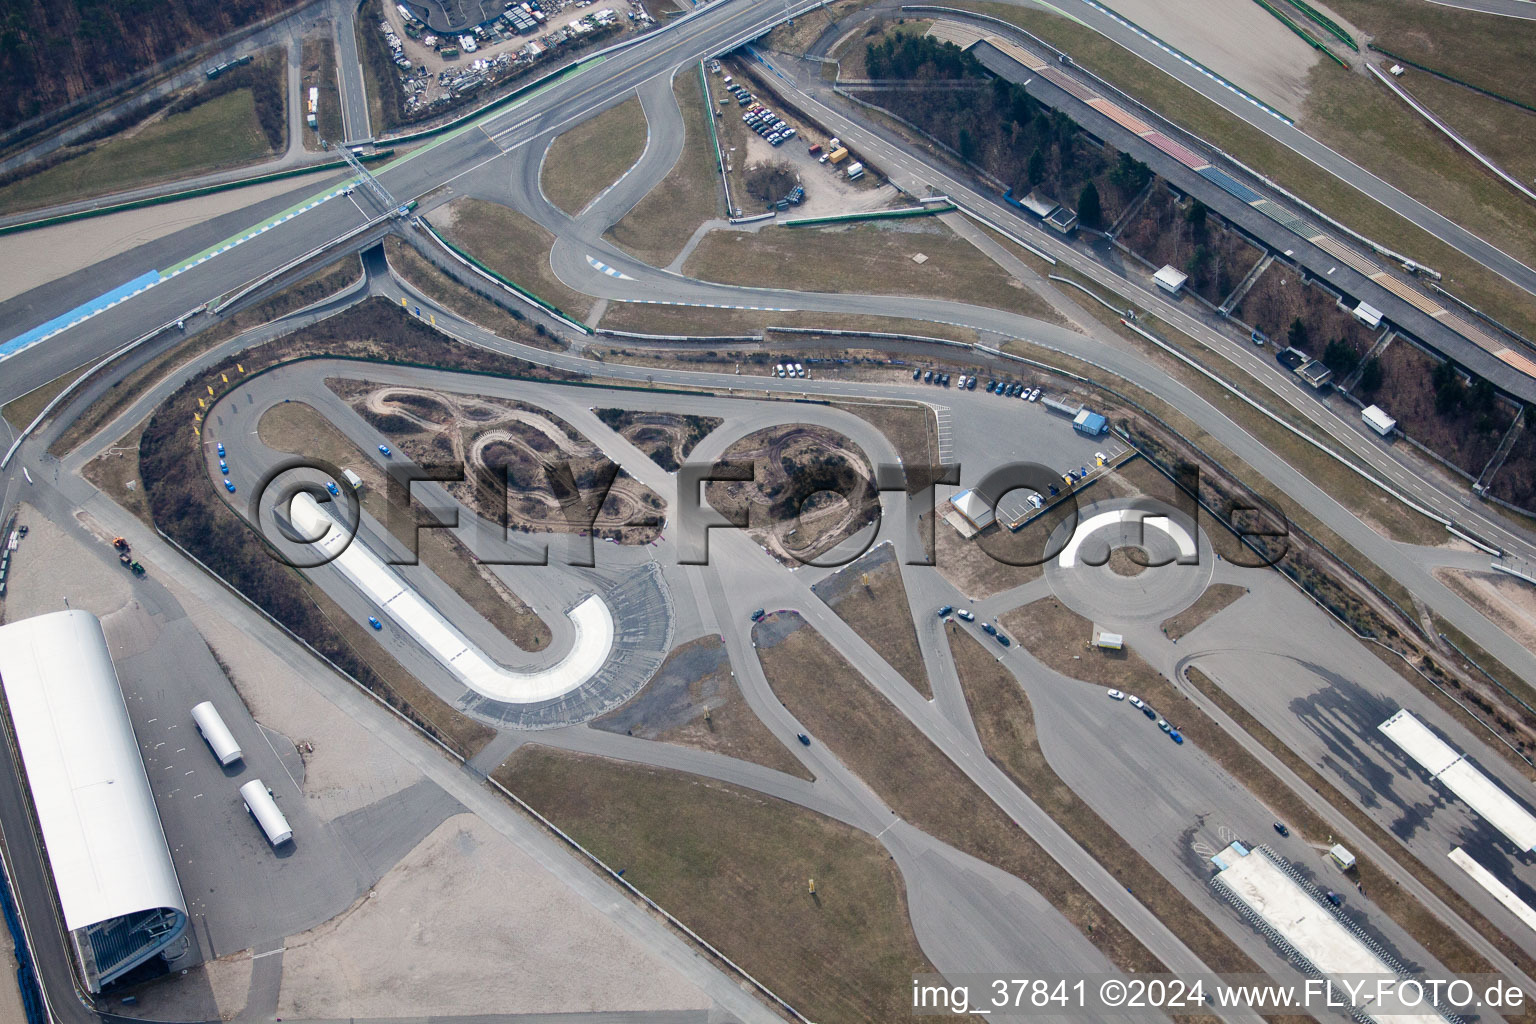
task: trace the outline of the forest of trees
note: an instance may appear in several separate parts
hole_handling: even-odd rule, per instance
[[[0,132],[64,106],[103,87],[110,86],[179,53],[266,18],[301,6],[300,0],[7,0],[0,12]]]
[[[1146,184],[1151,172],[1142,164],[1086,138],[1071,117],[1038,104],[1022,87],[990,75],[975,57],[951,44],[920,35],[893,32],[865,49],[868,78],[958,82],[975,79],[975,89],[895,90],[876,92],[870,100],[908,120],[1005,183],[1019,196],[1035,188],[1067,204],[1088,196],[1099,199],[1100,213],[1107,217]],[[1091,193],[1085,186],[1097,182]]]

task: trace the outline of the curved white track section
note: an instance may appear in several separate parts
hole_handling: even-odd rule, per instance
[[[1140,509],[1128,508],[1100,513],[1091,517],[1079,525],[1059,556],[1059,566],[1070,568],[1076,565],[1078,552],[1083,542],[1094,533],[1106,526],[1139,522],[1146,528],[1156,529],[1170,537],[1177,546],[1181,560],[1196,557],[1197,547],[1195,540],[1184,527],[1167,516],[1151,515]]]
[[[313,546],[350,582],[467,687],[489,699],[509,703],[533,703],[553,699],[575,690],[593,677],[605,662],[614,642],[614,621],[606,604],[597,594],[586,597],[567,613],[575,630],[575,641],[569,653],[555,665],[526,673],[505,668],[491,659],[362,543],[348,543],[350,536],[308,493],[300,492],[290,503],[290,519],[303,537],[320,536]]]

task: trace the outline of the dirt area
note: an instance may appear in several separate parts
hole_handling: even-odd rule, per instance
[[[322,139],[334,145],[345,140],[341,112],[338,79],[330,21],[326,20],[322,24],[320,33],[304,39],[301,60],[301,112],[304,116],[303,140],[306,148],[313,150],[322,149]],[[309,108],[310,88],[317,89],[314,111]],[[316,127],[309,127],[308,116],[312,112],[316,117]]]
[[[963,537],[941,517],[934,526],[936,567],[945,578],[971,600],[980,600],[1039,578],[1043,573],[1043,564],[1013,564],[1023,562],[1038,562],[1045,549],[1046,531],[1031,528],[1015,533],[995,527],[982,536],[970,539]],[[1036,521],[1042,523],[1053,518],[1048,516]]]
[[[116,561],[94,558],[84,545],[26,503],[18,508],[18,525],[26,524],[30,530],[11,557],[6,596],[0,606],[4,621],[14,621],[62,609],[67,598],[70,607],[105,617],[132,601],[134,578],[118,567]],[[104,551],[110,551],[110,537],[98,529]]]
[[[798,57],[831,26],[835,26],[844,17],[867,5],[868,0],[833,0],[802,14],[792,22],[777,26],[763,39],[763,45],[771,50]]]
[[[575,429],[547,411],[524,403],[425,389],[373,385],[362,381],[332,381],[326,382],[377,429],[389,436],[398,448],[420,464],[451,462],[464,465],[466,480],[444,484],[453,495],[487,520],[526,532],[586,532],[624,544],[649,544],[659,535],[665,503],[656,493],[632,478]],[[589,508],[611,483],[597,509]]]
[[[1455,395],[1447,401],[1443,414],[1434,373],[1443,361],[1399,337],[1379,354],[1383,383],[1373,400],[1397,420],[1401,431],[1476,478],[1490,460],[1513,421],[1514,411],[1503,401],[1489,396],[1487,408],[1479,407],[1475,389],[1453,384]],[[1521,452],[1512,451],[1500,473],[1529,473],[1536,463],[1526,463]]]
[[[1121,968],[1140,972],[1164,970],[1163,965],[996,805],[955,764],[871,686],[818,633],[794,613],[773,613],[755,628],[754,634],[762,667],[775,692],[797,718],[904,819],[942,841],[1014,875],[1032,886]]]
[[[705,280],[756,287],[810,288],[816,291],[911,295],[963,301],[1051,320],[1055,317],[1046,302],[934,217],[918,217],[904,220],[818,227],[764,227],[755,232],[725,229],[707,233],[684,263],[684,274]]]
[[[792,567],[812,560],[874,521],[880,504],[868,456],[851,440],[825,427],[793,423],[761,429],[736,441],[723,452],[721,462],[752,463],[755,476],[749,481],[705,483],[705,496],[712,507],[734,521],[745,521],[754,538],[776,557]]]
[[[677,73],[672,88],[681,111],[684,127],[683,151],[665,178],[605,234],[606,238],[654,267],[666,267],[679,255],[692,232],[700,223],[723,214],[724,202],[707,119],[710,115],[696,69],[689,65]]]
[[[644,151],[648,136],[648,124],[638,98],[633,98],[579,123],[556,137],[549,145],[541,168],[540,188],[550,201],[569,214],[576,215],[634,165]]]
[[[642,412],[602,407],[593,411],[603,422],[641,450],[659,466],[669,472],[675,472],[701,440],[724,422],[720,417],[687,414]]]
[[[1070,677],[1140,695],[1152,703],[1156,698],[1150,695],[1159,685],[1167,687],[1166,680],[1135,651],[1125,649],[1114,651],[1089,646],[1095,623],[1063,606],[1056,598],[1044,598],[999,616],[999,624],[1034,657],[1051,668]],[[1174,712],[1171,705],[1164,712],[1172,722]]]
[[[938,437],[935,416],[931,407],[893,402],[832,402],[834,407],[850,412],[875,426],[892,445],[908,474],[908,493],[916,493],[930,482],[921,467],[938,466]],[[825,370],[817,369],[820,376],[828,376]]]
[[[594,11],[592,0],[541,0],[540,6],[546,19],[533,33],[519,34],[504,22],[491,29],[475,33],[475,50],[465,48],[462,36],[440,36],[416,19],[406,20],[394,0],[383,0],[377,8],[369,8],[359,20],[360,33],[381,34],[380,15],[400,47],[400,55],[411,67],[389,66],[397,74],[406,97],[401,107],[409,119],[449,106],[451,101],[484,89],[487,83],[521,75],[539,64],[562,58],[602,36],[608,46],[636,27],[643,29],[651,23],[641,4],[614,0]],[[596,27],[594,15],[601,10],[613,11],[615,28]]]
[[[431,298],[469,321],[504,337],[519,337],[525,343],[556,350],[564,350],[566,345],[550,332],[538,333],[539,324],[532,333],[526,328],[527,321],[521,312],[511,312],[508,307],[515,301],[503,295],[499,303],[486,296],[491,286],[466,276],[466,280],[475,280],[477,290],[456,279],[431,262],[412,246],[397,236],[391,235],[383,241],[390,267],[405,280]]]
[[[395,535],[403,544],[418,551],[423,564],[447,583],[494,627],[525,651],[544,650],[553,638],[547,625],[498,578],[475,560],[460,540],[443,530],[416,531],[403,528]],[[357,472],[365,483],[359,495],[363,509],[389,530],[402,518],[411,523],[433,521],[415,502],[406,510],[391,509],[389,498],[389,482],[385,473],[311,406],[291,401],[271,408],[261,419],[257,427],[262,442],[277,450],[302,453]]]
[[[898,559],[891,544],[881,544],[872,551],[814,585],[812,590],[926,699],[932,700],[932,689],[918,642]]]
[[[1438,568],[1433,571],[1436,578],[1450,587],[1528,649],[1536,649],[1536,588],[1521,580],[1504,574]]]
[[[494,776],[613,867],[625,870],[625,877],[809,1018],[834,1024],[897,1019],[904,1014],[911,974],[933,970],[918,946],[908,916],[903,879],[887,851],[871,836],[805,809],[712,780],[589,757],[558,753],[527,745]]]
[[[804,202],[780,214],[785,218],[832,215],[880,210],[906,204],[895,187],[881,182],[872,172],[850,183],[842,169],[860,158],[855,153],[836,166],[818,162],[828,151],[829,135],[818,126],[784,108],[772,91],[747,72],[740,62],[723,62],[721,74],[709,76],[710,109],[714,112],[721,153],[725,161],[730,187],[730,198],[739,215],[752,215],[765,211],[762,203],[749,197],[746,182],[747,169],[758,164],[787,163],[805,190]],[[742,121],[742,116],[758,102],[773,110],[777,118],[796,129],[797,135],[775,148]],[[753,90],[755,101],[744,108],[724,87],[725,75]],[[822,146],[818,154],[808,152],[811,145]]]
[[[138,447],[146,424],[142,423],[82,468],[82,475],[120,505],[148,524],[153,525],[148,506],[139,481]]]
[[[1187,287],[1214,305],[1219,305],[1263,256],[1263,252],[1225,224],[1196,200],[1185,198],[1181,200],[1167,187],[1159,182],[1120,235],[1119,239],[1155,267],[1171,265],[1189,275]]]
[[[592,721],[591,727],[651,740],[688,746],[746,760],[808,780],[814,776],[764,727],[747,704],[735,682],[728,654],[720,637],[705,636],[675,648],[646,687],[626,704]]]
[[[593,299],[568,287],[553,272],[549,258],[555,237],[519,211],[495,203],[463,196],[432,212],[432,224],[445,236],[492,270],[558,308],[574,319],[584,319],[593,306]]]
[[[1118,0],[1114,8],[1120,15],[1173,46],[1221,76],[1289,114],[1297,114],[1307,94],[1308,72],[1320,55],[1253,0],[1216,0],[1196,6],[1163,4],[1153,0]]]
[[[0,247],[0,302],[149,242],[213,218],[303,187],[305,178],[269,182],[160,205],[60,224],[8,236],[6,245]],[[326,180],[321,175],[313,179],[313,190],[318,191]]]
[[[1125,577],[1133,577],[1139,575],[1148,568],[1147,560],[1148,556],[1144,549],[1122,546],[1111,551],[1107,565],[1110,570],[1118,575]]]
[[[1161,627],[1164,634],[1176,642],[1247,593],[1247,589],[1233,584],[1218,583],[1210,585],[1197,601],[1187,609],[1163,621]]]
[[[277,1014],[286,1018],[331,1018],[705,1009],[710,999],[641,947],[641,943],[566,887],[515,844],[473,815],[459,814],[444,822],[394,867],[354,907],[321,926],[287,940]]]
[[[1030,701],[1018,682],[975,637],[951,623],[947,631],[958,677],[984,750],[992,761],[1097,861],[1184,941],[1213,970],[1223,972],[1257,972],[1259,967],[1142,856],[1132,842],[1117,832],[1059,778],[1041,750]]]

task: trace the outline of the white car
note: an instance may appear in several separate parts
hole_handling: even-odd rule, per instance
[[[1123,692],[1112,688],[1107,690],[1107,695],[1110,699],[1118,701],[1125,700],[1126,696]]]
[[[958,609],[955,614],[964,621],[969,622],[973,622],[975,618],[974,614],[967,609]]]
[[[774,375],[780,377],[785,376],[785,366],[782,364],[776,364],[774,370]]]
[[[794,374],[796,377],[803,378],[805,375],[804,366],[800,363],[797,362],[793,364]]]
[[[1034,402],[1039,400],[1042,393],[1039,387],[1033,389],[1028,400]]]
[[[1128,702],[1133,706],[1139,708],[1145,708],[1145,703],[1140,698],[1134,695],[1128,695],[1127,698]]]

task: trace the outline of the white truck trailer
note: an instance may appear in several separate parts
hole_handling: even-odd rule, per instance
[[[247,810],[256,820],[274,848],[292,839],[293,832],[285,816],[277,806],[269,790],[259,778],[241,786],[239,791]]]
[[[227,766],[241,759],[243,752],[212,702],[204,701],[194,706],[191,711],[194,722],[199,731],[222,766]]]

